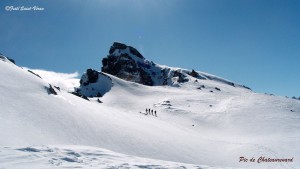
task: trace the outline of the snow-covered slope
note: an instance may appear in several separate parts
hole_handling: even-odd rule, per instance
[[[79,76],[78,72],[70,73],[61,73],[50,71],[43,70],[37,69],[31,69],[24,67],[22,68],[25,69],[26,69],[35,73],[42,77],[44,81],[53,85],[53,86],[57,86],[61,89],[65,91],[74,91],[74,88],[79,86],[79,82],[78,78]]]
[[[88,101],[62,90],[54,89],[58,95],[49,94],[49,84],[42,79],[9,62],[0,61],[1,77],[0,86],[0,148],[0,168],[22,167],[18,164],[26,164],[29,168],[35,164],[44,166],[54,167],[58,162],[66,166],[64,162],[69,160],[60,154],[69,155],[66,149],[70,149],[71,154],[81,154],[75,158],[84,162],[77,164],[87,168],[92,168],[85,159],[89,158],[94,160],[91,165],[98,165],[102,168],[111,168],[120,166],[120,161],[130,161],[128,168],[169,168],[185,165],[178,163],[188,163],[196,165],[186,165],[186,169],[199,165],[204,165],[223,168],[227,167],[258,168],[299,168],[300,148],[300,101],[281,97],[255,93],[249,90],[213,80],[192,79],[188,82],[178,84],[179,87],[161,86],[146,86],[123,80],[107,74],[111,78],[112,84],[111,89],[100,99],[104,103],[99,103],[95,100]],[[241,156],[248,158],[263,156],[267,158],[294,158],[293,162],[262,163],[238,162]],[[32,153],[24,154],[18,150],[35,145],[39,151],[41,145],[48,145],[52,151],[36,154]],[[82,154],[89,151],[93,153],[101,151],[97,148],[107,149],[121,154],[111,157],[112,153],[102,157],[94,157]],[[157,112],[157,116],[146,114],[145,109],[151,109]],[[51,159],[60,159],[52,164],[47,162]],[[163,162],[158,160],[175,161],[168,167],[169,162]],[[104,160],[107,166],[101,166],[101,160]],[[132,156],[138,156],[137,164],[132,161],[137,158]],[[65,145],[74,145],[71,149]],[[141,161],[143,167],[137,167]],[[43,163],[46,158],[47,164]]]
[[[99,148],[83,146],[33,146],[29,147],[6,147],[1,149],[2,153],[0,153],[0,159],[2,163],[1,167],[5,168],[14,169],[18,169],[20,168],[24,169],[41,168],[43,169],[48,168],[75,168],[114,169],[130,169],[128,168],[137,169],[187,169],[185,168],[194,169],[209,169],[212,167],[189,164],[158,160],[144,158],[126,155]]]

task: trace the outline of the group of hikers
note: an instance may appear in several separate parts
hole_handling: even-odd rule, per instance
[[[143,114],[147,115],[149,115],[147,114],[152,115],[157,117],[157,113],[156,110],[146,109],[146,113]],[[140,113],[141,113],[141,112],[140,111]]]

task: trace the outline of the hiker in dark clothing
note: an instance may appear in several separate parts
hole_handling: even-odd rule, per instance
[[[151,114],[153,115],[153,110],[151,110]]]
[[[146,114],[148,111],[148,109],[146,109]]]
[[[155,115],[157,118],[156,109],[154,113]]]

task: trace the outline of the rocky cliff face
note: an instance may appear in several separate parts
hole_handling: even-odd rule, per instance
[[[8,57],[3,55],[4,54],[0,53],[0,60],[7,62],[6,61],[13,63],[14,65],[15,63],[16,62],[12,59]]]
[[[86,73],[83,74],[80,81],[80,87],[76,89],[77,90],[73,93],[79,96],[92,97],[101,97],[110,90],[113,84],[111,78],[103,73],[92,69],[87,69]]]
[[[110,48],[107,57],[103,58],[102,63],[102,73],[95,70],[89,69],[82,76],[80,81],[80,85],[73,94],[87,99],[94,97],[101,97],[111,89],[113,85],[111,78],[106,74],[109,74],[118,77],[127,81],[135,82],[141,84],[151,86],[167,85],[172,86],[180,86],[180,84],[188,82],[198,82],[198,80],[211,80],[227,84],[234,87],[238,86],[248,88],[244,86],[238,85],[224,79],[211,75],[193,70],[192,71],[178,68],[175,68],[159,65],[147,60],[138,50],[132,47],[118,42],[114,42]]]
[[[201,79],[206,79],[205,77],[200,75],[194,71],[189,71],[185,70],[166,67],[156,64],[146,59],[134,48],[121,43],[115,42],[111,47],[109,51],[109,55],[102,60],[103,67],[101,71],[118,77],[125,80],[134,82],[149,86],[158,85],[172,85],[189,81],[191,77]]]
[[[105,72],[123,79],[129,81],[151,86],[154,84],[152,79],[150,75],[145,71],[143,66],[140,64],[145,63],[145,58],[134,48],[130,46],[126,46],[125,44],[117,43],[116,41],[111,47],[109,51],[109,55],[105,58],[102,61],[103,66],[102,68],[102,72]]]

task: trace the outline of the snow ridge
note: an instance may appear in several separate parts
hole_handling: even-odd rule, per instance
[[[146,59],[134,48],[118,42],[114,42],[109,51],[109,55],[102,60],[103,67],[102,68],[102,72],[103,72],[116,76],[125,80],[134,82],[150,86],[159,86],[163,85],[174,86],[180,86],[180,84],[191,81],[206,80],[211,80],[217,82],[226,84],[235,87],[245,87],[215,76],[206,73],[187,70],[179,68],[174,68],[160,65]]]

